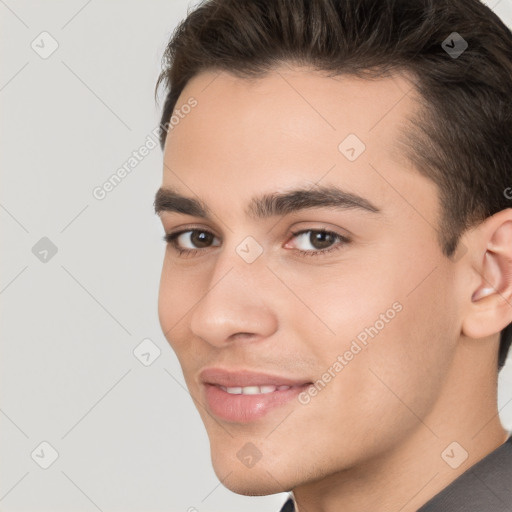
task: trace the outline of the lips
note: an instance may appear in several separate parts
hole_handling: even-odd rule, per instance
[[[312,383],[307,380],[244,370],[229,370],[211,367],[203,369],[198,376],[201,382],[201,395],[205,402],[207,410],[218,419],[234,423],[245,424],[260,420],[274,409],[293,404],[297,407],[298,402],[294,402],[294,398]]]
[[[204,384],[212,384],[226,389],[231,388],[242,388],[242,392],[247,388],[247,394],[252,393],[250,388],[263,387],[265,391],[273,387],[278,388],[282,386],[295,387],[303,386],[312,382],[304,379],[297,379],[257,372],[243,370],[237,371],[231,371],[218,368],[206,368],[200,372],[199,377]],[[255,389],[252,390],[253,394]]]

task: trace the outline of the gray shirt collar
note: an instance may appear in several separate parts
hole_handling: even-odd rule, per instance
[[[512,435],[504,443],[468,469],[421,507],[417,512],[512,512]],[[289,498],[281,508],[279,512],[295,512],[293,500]]]

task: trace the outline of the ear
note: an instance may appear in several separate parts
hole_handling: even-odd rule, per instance
[[[462,324],[462,332],[467,336],[475,339],[484,338],[498,333],[512,322],[512,207],[499,212],[488,218],[471,233],[471,239],[466,242],[470,249],[470,256],[466,261],[470,260],[472,272],[471,284],[468,290],[468,304],[467,311]]]

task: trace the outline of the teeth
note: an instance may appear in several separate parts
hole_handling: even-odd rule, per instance
[[[241,393],[245,395],[250,395],[261,394],[260,387],[258,386],[249,386],[241,388]],[[228,391],[229,393],[229,389],[228,387]]]
[[[270,385],[263,385],[265,386],[260,386],[260,389],[262,394],[274,392],[276,390],[276,386]]]
[[[266,385],[261,386],[256,386],[234,387],[230,387],[220,386],[221,389],[231,394],[242,394],[247,395],[264,394],[271,393],[277,390],[279,391],[288,389],[291,387],[284,385],[280,386]]]

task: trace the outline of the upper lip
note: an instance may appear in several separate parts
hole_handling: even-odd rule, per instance
[[[289,386],[308,384],[310,382],[305,379],[298,379],[290,378],[258,372],[243,370],[239,370],[235,371],[218,368],[206,368],[200,372],[199,376],[201,381],[206,384],[211,384],[220,386],[231,387],[260,386],[267,385],[280,386],[284,385]]]

